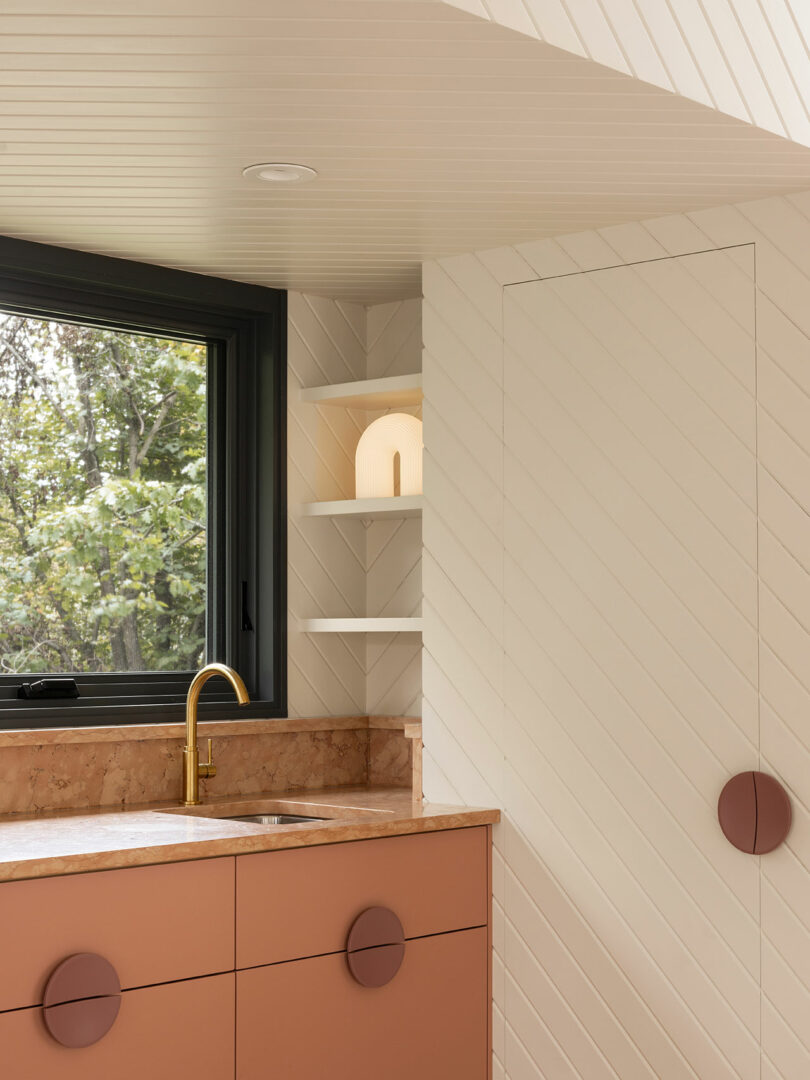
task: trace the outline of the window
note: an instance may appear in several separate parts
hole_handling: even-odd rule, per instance
[[[184,671],[200,667],[206,654],[207,414],[207,349],[204,343],[168,339],[0,312],[0,670],[4,673]]]
[[[278,716],[286,712],[285,417],[285,294],[277,291],[0,238],[0,727],[159,721],[179,717],[192,672],[209,660],[224,660],[241,672],[254,702],[247,715]],[[229,688],[213,679],[203,695],[202,714],[233,715]],[[21,697],[23,683],[59,697]]]

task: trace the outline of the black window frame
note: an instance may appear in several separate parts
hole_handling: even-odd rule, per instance
[[[287,292],[162,267],[0,236],[0,309],[34,316],[207,342],[209,349],[208,410],[208,659],[227,662],[242,675],[251,696],[251,705],[236,709],[231,691],[221,679],[209,680],[201,698],[200,715],[206,719],[274,718],[287,715],[286,410]],[[20,700],[15,693],[21,682],[48,676],[0,675],[0,730],[155,723],[182,720],[190,673],[75,674],[80,693],[79,699]]]

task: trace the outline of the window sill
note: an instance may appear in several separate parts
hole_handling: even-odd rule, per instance
[[[76,702],[52,702],[47,705],[28,705],[20,707],[10,707],[0,710],[0,731],[24,731],[40,729],[76,729],[102,727],[122,723],[121,717],[131,717],[132,725],[139,727],[166,724],[183,724],[185,717],[185,702],[159,702],[141,703],[125,702],[84,704],[81,700]],[[232,722],[253,719],[273,719],[283,715],[270,703],[255,700],[245,706],[237,706],[235,699],[201,702],[198,709],[199,721]]]

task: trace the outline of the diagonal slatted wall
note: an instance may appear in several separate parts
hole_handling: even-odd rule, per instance
[[[799,0],[600,0],[444,0],[452,6],[655,85],[804,144],[810,143],[810,95],[808,88],[810,8]]]
[[[530,243],[427,264],[424,276],[426,490],[424,710],[426,794],[505,807],[495,861],[495,1078],[666,1078],[804,1080],[810,1073],[810,724],[810,556],[810,195],[797,195]],[[716,823],[715,800],[727,775],[757,765],[781,778],[791,791],[796,823],[786,846],[761,860],[742,855],[726,844]]]

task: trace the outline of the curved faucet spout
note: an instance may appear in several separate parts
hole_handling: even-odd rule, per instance
[[[234,689],[239,706],[249,704],[250,700],[248,692],[242,679],[234,669],[222,663],[212,663],[201,668],[193,678],[188,691],[186,705],[186,743],[183,754],[183,788],[182,805],[189,806],[199,805],[199,779],[216,776],[216,770],[212,754],[212,740],[208,739],[208,761],[200,764],[197,731],[197,713],[199,698],[203,687],[210,678],[216,675],[224,677]]]

